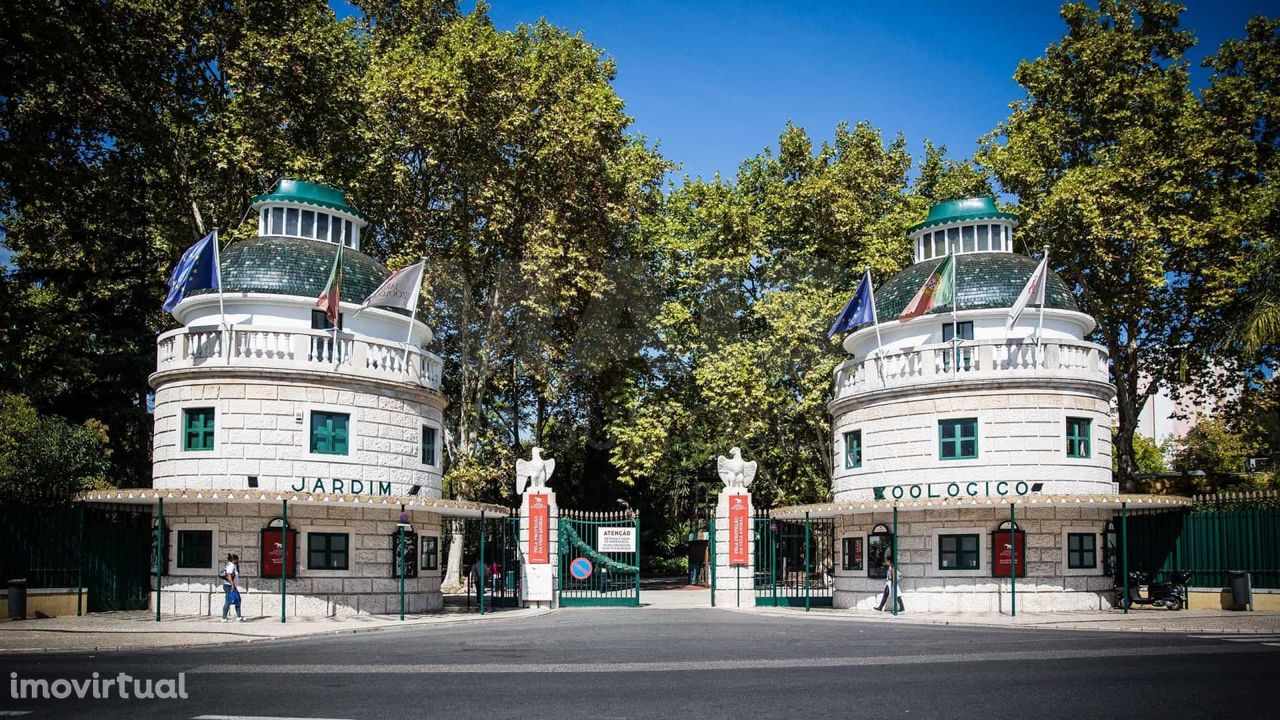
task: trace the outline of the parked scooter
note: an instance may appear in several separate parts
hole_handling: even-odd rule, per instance
[[[1170,582],[1152,583],[1152,574],[1141,571],[1134,571],[1129,573],[1129,598],[1120,598],[1120,606],[1126,609],[1135,605],[1149,605],[1155,607],[1161,607],[1171,610],[1179,610],[1187,606],[1187,591],[1186,586],[1191,574],[1181,571],[1173,571]],[[1144,596],[1141,590],[1142,585],[1148,588]]]

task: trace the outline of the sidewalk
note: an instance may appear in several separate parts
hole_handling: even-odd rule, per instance
[[[186,647],[354,633],[397,627],[475,623],[530,617],[551,611],[541,609],[503,609],[492,611],[482,616],[477,613],[439,613],[407,616],[401,622],[398,615],[362,615],[325,618],[290,618],[283,624],[278,617],[247,618],[244,622],[221,623],[220,619],[203,616],[166,616],[158,623],[152,611],[98,613],[79,617],[71,616],[0,623],[0,653],[73,652]]]
[[[1280,612],[1236,612],[1217,610],[1194,610],[1172,611],[1143,608],[1131,610],[1127,615],[1118,610],[1085,612],[1019,613],[1015,618],[1004,614],[972,613],[900,613],[897,617],[890,613],[867,610],[816,608],[807,613],[802,609],[790,608],[757,607],[737,609],[742,612],[773,616],[795,617],[800,616],[840,621],[981,627],[1000,627],[1117,632],[1222,633],[1251,634],[1280,633]]]

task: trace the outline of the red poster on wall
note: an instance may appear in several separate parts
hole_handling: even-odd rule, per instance
[[[297,531],[293,529],[287,531],[288,543],[281,542],[281,530],[277,528],[266,528],[261,531],[260,576],[264,578],[279,578],[282,567],[286,565],[286,558],[288,570],[286,577],[293,579],[296,575],[296,559]]]
[[[1012,557],[1016,556],[1017,568],[1017,577],[1024,577],[1026,573],[1025,558],[1025,533],[1021,530],[1014,530],[1011,539],[1009,530],[997,530],[992,532],[992,540],[994,556],[993,569],[993,577],[1009,577]]]
[[[549,564],[549,496],[545,494],[529,494],[528,556],[530,564]]]
[[[731,566],[747,565],[749,561],[749,553],[750,509],[751,505],[749,493],[729,496],[729,558]]]

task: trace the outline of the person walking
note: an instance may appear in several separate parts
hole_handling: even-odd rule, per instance
[[[229,554],[221,576],[225,598],[221,622],[228,622],[229,609],[234,606],[238,622],[243,622],[244,619],[241,612],[241,598],[238,586],[238,556],[234,554]]]
[[[892,558],[886,555],[884,562],[886,569],[886,582],[883,594],[880,602],[876,610],[883,612],[885,605],[889,598],[891,593],[895,596],[896,607],[898,612],[903,612],[905,609],[902,599],[901,592],[901,578],[893,562]]]

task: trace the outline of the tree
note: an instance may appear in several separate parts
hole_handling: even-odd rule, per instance
[[[645,326],[626,318],[650,262],[636,242],[639,221],[657,208],[658,184],[668,165],[627,130],[630,122],[612,85],[614,64],[583,39],[543,22],[504,33],[493,27],[483,3],[467,16],[441,11],[437,3],[369,7],[366,21],[372,49],[362,102],[371,110],[365,132],[371,156],[356,198],[378,223],[374,238],[395,265],[429,257],[424,296],[431,299],[421,316],[433,325],[446,360],[446,393],[450,396],[449,485],[465,497],[496,499],[511,492],[505,482],[525,441],[542,442],[558,431],[561,473],[582,479],[588,437],[602,435],[603,399],[639,347],[635,339]]]
[[[1133,439],[1140,407],[1162,384],[1179,385],[1207,372],[1207,353],[1224,324],[1224,314],[1243,280],[1247,250],[1231,229],[1213,221],[1211,155],[1200,125],[1200,107],[1190,90],[1184,53],[1195,43],[1191,34],[1177,27],[1182,6],[1158,0],[1100,0],[1096,9],[1083,2],[1066,2],[1060,10],[1068,32],[1040,58],[1020,64],[1014,76],[1028,96],[1012,105],[1012,115],[984,140],[977,160],[993,170],[1004,189],[1017,195],[1024,222],[1020,233],[1030,246],[1051,245],[1055,268],[1076,291],[1081,309],[1099,321],[1094,337],[1108,348],[1117,396],[1116,456],[1121,486],[1132,490],[1137,469]]]
[[[105,430],[101,423],[91,420],[82,425],[72,425],[60,417],[39,414],[27,399],[19,395],[3,393],[0,397],[0,503],[55,503],[67,500],[77,492],[106,487],[109,455]]]

